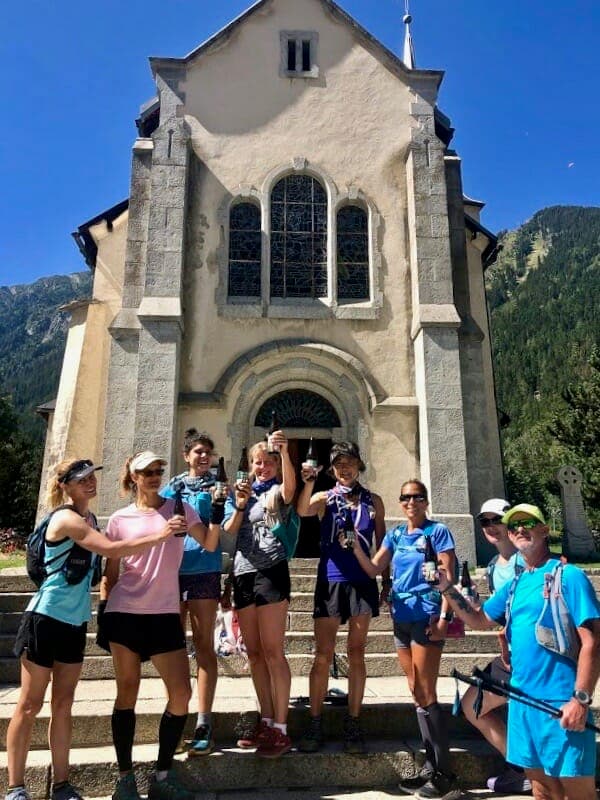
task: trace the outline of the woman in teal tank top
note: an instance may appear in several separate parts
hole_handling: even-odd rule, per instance
[[[95,517],[89,510],[89,504],[96,494],[96,472],[100,467],[85,459],[69,459],[58,464],[49,478],[46,503],[52,514],[45,536],[45,562],[48,574],[26,610],[16,637],[15,654],[21,658],[21,690],[16,708],[7,730],[8,788],[5,800],[31,800],[25,786],[25,767],[34,721],[42,707],[48,683],[52,682],[49,733],[53,780],[51,800],[80,800],[80,796],[69,782],[69,755],[71,739],[71,712],[75,689],[80,675],[86,642],[87,624],[91,617],[90,592],[94,562],[92,558],[88,569],[78,583],[68,583],[64,568],[74,544],[100,556],[120,557],[136,553],[161,542],[173,534],[168,524],[160,534],[129,542],[110,542],[97,530]]]

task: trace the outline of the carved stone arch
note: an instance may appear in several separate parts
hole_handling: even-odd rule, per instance
[[[367,420],[376,401],[373,387],[366,378],[366,371],[358,360],[338,349],[313,342],[301,342],[279,341],[272,347],[258,348],[236,360],[235,371],[232,365],[215,389],[227,396],[230,403],[230,423],[228,432],[234,455],[244,446],[260,439],[265,429],[255,427],[254,423],[261,408],[270,398],[282,392],[301,389],[315,393],[332,406],[339,418],[340,428],[325,429],[321,427],[292,429],[292,434],[302,439],[311,436],[356,440],[368,456]]]

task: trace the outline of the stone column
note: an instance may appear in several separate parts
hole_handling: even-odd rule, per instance
[[[143,294],[150,201],[150,180],[153,144],[151,139],[137,139],[133,148],[127,239],[122,296],[122,307],[109,327],[112,339],[110,348],[102,461],[104,468],[99,474],[99,515],[103,521],[119,506],[126,502],[119,494],[118,487],[119,475],[126,457],[133,452],[140,324],[137,315],[137,309]]]
[[[148,223],[148,236],[144,293],[137,314],[140,323],[139,354],[135,415],[134,450],[153,449],[168,460],[171,470],[175,464],[174,438],[179,386],[179,370],[180,348],[183,326],[181,299],[185,253],[185,232],[189,147],[189,129],[182,117],[167,116],[153,135],[154,144],[151,177],[151,199]]]
[[[431,514],[448,524],[455,535],[459,557],[475,563],[475,549],[473,521],[469,508],[469,486],[465,440],[458,329],[460,325],[460,318],[454,304],[453,284],[443,143],[434,134],[433,107],[421,101],[412,105],[411,112],[416,122],[406,159],[408,220],[413,311],[412,335],[415,361],[415,391],[419,407],[419,433],[421,476],[430,489]]]

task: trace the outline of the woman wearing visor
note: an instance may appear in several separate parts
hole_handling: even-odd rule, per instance
[[[77,583],[68,583],[65,568],[74,542],[86,551],[113,558],[134,555],[162,542],[172,534],[170,527],[153,532],[134,541],[111,542],[98,532],[94,515],[89,510],[89,503],[96,495],[96,471],[102,468],[85,459],[69,459],[58,464],[49,478],[45,503],[52,515],[45,534],[45,558],[48,574],[26,609],[16,639],[15,654],[21,658],[21,689],[18,702],[7,732],[8,789],[6,800],[30,800],[25,785],[25,766],[35,719],[41,710],[47,686],[51,682],[51,713],[48,736],[52,762],[52,777],[51,800],[80,800],[80,795],[69,782],[69,754],[72,735],[72,719],[71,712],[75,689],[80,676],[86,642],[87,624],[91,618],[90,588],[96,560],[91,558],[88,570]]]
[[[165,684],[167,705],[161,719],[158,734],[159,750],[155,774],[151,780],[148,795],[150,800],[192,800],[193,794],[181,785],[171,770],[173,758],[185,725],[191,693],[189,667],[180,615],[179,588],[179,570],[183,554],[185,533],[197,540],[206,550],[214,551],[218,544],[223,505],[212,504],[209,527],[205,526],[192,507],[184,503],[185,517],[174,514],[176,500],[163,498],[159,493],[166,460],[151,451],[143,451],[126,460],[121,478],[122,494],[132,496],[132,504],[114,513],[109,519],[106,534],[111,541],[135,541],[140,537],[166,530],[173,534],[158,548],[143,554],[123,559],[122,570],[119,559],[108,559],[100,595],[107,599],[100,626],[104,637],[110,644],[117,685],[117,694],[112,719],[112,732],[120,774],[113,796],[114,800],[140,800],[131,761],[136,721],[135,710],[140,684],[142,662],[150,660]]]

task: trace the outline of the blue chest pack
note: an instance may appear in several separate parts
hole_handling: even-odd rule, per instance
[[[75,585],[81,582],[93,568],[92,583],[93,587],[98,584],[102,575],[102,559],[98,556],[85,549],[73,541],[66,557],[64,551],[53,558],[46,560],[46,533],[50,522],[54,514],[61,510],[68,509],[76,512],[72,505],[64,505],[55,509],[43,518],[28,538],[26,549],[26,564],[28,575],[38,589],[51,574],[63,571],[67,584]],[[92,527],[98,530],[96,517],[89,511],[92,521]],[[52,565],[64,558],[64,562],[53,570]]]

